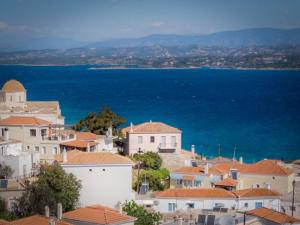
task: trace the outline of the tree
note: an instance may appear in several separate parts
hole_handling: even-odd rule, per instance
[[[0,164],[0,178],[7,178],[11,177],[14,171],[13,170],[10,166],[4,164]]]
[[[102,111],[98,113],[94,112],[89,113],[84,119],[80,120],[78,124],[74,125],[73,129],[77,131],[87,131],[100,135],[105,135],[106,132],[110,126],[112,126],[114,135],[120,135],[120,131],[118,129],[119,126],[126,122],[126,119],[120,116],[113,112],[110,108],[106,107],[103,107]]]
[[[165,168],[161,168],[163,169],[155,170],[151,170],[153,169],[147,170],[143,170],[140,175],[140,177],[136,183],[135,184],[135,189],[137,189],[137,186],[141,187],[141,185],[145,180],[149,185],[149,189],[153,191],[161,191],[165,189],[169,186],[168,179],[169,181],[169,171]]]
[[[17,218],[7,210],[7,206],[6,201],[2,198],[0,196],[0,219],[8,220],[12,220]]]
[[[159,155],[158,153],[152,152],[147,152],[143,154],[134,154],[133,159],[136,161],[141,161],[142,165],[145,169],[152,169],[156,170],[160,169],[160,168],[162,164],[162,159]]]
[[[123,211],[124,211],[130,216],[136,217],[137,219],[134,224],[137,225],[158,225],[162,217],[160,213],[156,212],[150,212],[148,211],[142,206],[137,205],[136,202],[132,201],[128,202],[126,202],[123,206]]]
[[[55,164],[45,167],[41,169],[41,173],[38,180],[27,186],[26,190],[23,194],[17,201],[14,207],[14,212],[17,216],[22,217],[30,215],[35,213],[44,214],[44,209],[46,205],[49,206],[51,214],[56,212],[57,203],[62,203],[63,211],[69,211],[74,209],[78,202],[79,198],[79,192],[81,188],[81,183],[76,178],[73,174],[67,174],[59,164],[55,163]]]

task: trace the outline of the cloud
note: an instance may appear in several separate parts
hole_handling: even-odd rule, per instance
[[[25,25],[18,25],[10,24],[4,21],[0,21],[0,30],[8,32],[26,32],[41,33],[45,33],[46,31],[47,30],[32,27]]]
[[[149,25],[154,28],[159,28],[164,26],[165,24],[165,22],[161,21],[154,21]]]

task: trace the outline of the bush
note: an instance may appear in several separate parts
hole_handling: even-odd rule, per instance
[[[134,224],[137,225],[158,225],[162,217],[160,213],[156,212],[149,212],[142,206],[137,205],[136,202],[132,201],[128,202],[126,202],[123,206],[123,211],[124,211],[130,216],[136,217],[137,219]]]
[[[10,178],[12,175],[14,171],[13,170],[10,166],[4,164],[0,164],[0,178]]]

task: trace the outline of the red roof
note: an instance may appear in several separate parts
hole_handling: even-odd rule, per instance
[[[93,140],[93,141],[98,139],[102,137],[103,136],[99,135],[89,132],[76,132],[76,138],[79,140]]]
[[[266,196],[275,197],[275,196],[277,197],[281,195],[277,192],[269,189],[263,188],[248,188],[250,189],[245,189],[233,191],[234,194],[238,197],[262,197]]]
[[[278,224],[289,224],[300,223],[300,219],[290,216],[284,213],[279,212],[271,209],[265,208],[258,208],[260,209],[256,209],[246,212],[247,215],[255,216]]]
[[[87,222],[85,223],[100,224],[106,225],[115,224],[121,224],[135,221],[137,219],[136,218],[129,216],[121,214],[117,211],[113,209],[104,206],[98,205],[94,205],[96,206],[89,206],[84,208],[80,208],[69,212],[64,213],[63,217],[69,220],[70,221],[75,220],[73,221]]]
[[[62,146],[66,146],[76,148],[87,148],[89,144],[90,148],[91,146],[95,146],[96,144],[95,142],[91,141],[76,140],[72,140],[72,141],[65,142],[61,142],[60,145]]]
[[[196,189],[168,189],[164,191],[160,192],[155,196],[158,198],[236,198],[236,196],[231,192],[224,189],[219,188],[211,189],[198,188]]]
[[[213,168],[220,170],[218,171],[227,172],[227,173],[232,169],[236,169],[238,172],[248,174],[260,174],[269,175],[288,176],[290,175],[294,172],[289,168],[282,162],[278,160],[263,160],[256,163],[250,164],[242,164],[236,161],[225,163],[216,164]]]
[[[125,135],[127,132],[134,133],[181,133],[181,130],[171,126],[164,123],[158,122],[147,122],[137,125],[133,125],[132,130],[130,126],[126,128],[122,129],[122,131]]]
[[[16,220],[12,221],[11,220],[11,225],[49,225],[49,222],[50,218],[44,216],[38,215],[34,215],[32,216],[31,216]],[[56,221],[56,223],[54,224],[61,225],[71,225],[73,224],[63,221],[59,220],[61,221]]]
[[[34,117],[29,117],[15,116],[11,116],[11,117],[4,119],[0,120],[0,126],[17,126],[21,125],[26,126],[48,126],[52,123],[51,122],[41,119]]]
[[[215,185],[217,186],[221,186],[236,187],[238,185],[238,181],[236,180],[234,180],[230,178],[226,178],[226,179],[218,181]]]

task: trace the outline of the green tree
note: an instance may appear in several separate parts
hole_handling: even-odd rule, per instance
[[[155,170],[151,170],[153,169],[147,170],[143,170],[140,175],[140,177],[136,183],[134,188],[137,189],[137,186],[141,187],[141,184],[146,181],[149,185],[149,189],[153,191],[160,191],[165,189],[169,187],[169,177],[170,173],[169,172],[166,168],[161,168],[163,169]]]
[[[13,170],[10,166],[4,164],[0,164],[0,178],[10,178],[12,175],[14,171]]]
[[[38,180],[27,186],[26,190],[22,196],[18,199],[14,207],[14,212],[16,216],[21,217],[27,216],[35,213],[44,214],[44,208],[46,205],[50,207],[50,212],[54,213],[56,209],[57,203],[62,203],[63,211],[69,211],[75,208],[78,202],[79,198],[79,194],[81,187],[81,183],[76,178],[73,174],[67,174],[59,164],[55,163],[55,164],[45,167],[41,169],[41,173]]]
[[[118,129],[119,126],[126,122],[126,119],[120,116],[113,112],[110,108],[106,107],[103,107],[102,111],[98,113],[94,112],[89,113],[84,119],[80,120],[78,124],[74,125],[73,129],[77,131],[88,131],[96,134],[103,135],[104,135],[110,126],[112,126],[114,135],[119,135],[121,134],[119,130]]]
[[[142,163],[142,167],[146,169],[151,169],[156,170],[160,169],[160,168],[162,164],[162,159],[159,155],[158,153],[152,152],[147,152],[143,154],[134,154],[133,159],[136,161],[140,161]]]
[[[130,216],[136,217],[137,219],[134,224],[137,225],[158,225],[162,217],[160,213],[156,212],[150,212],[148,211],[142,206],[137,205],[136,202],[132,201],[128,202],[126,202],[123,206],[123,211],[124,211]]]
[[[7,210],[7,206],[6,201],[2,198],[0,196],[0,219],[8,220],[12,220],[17,218]]]

